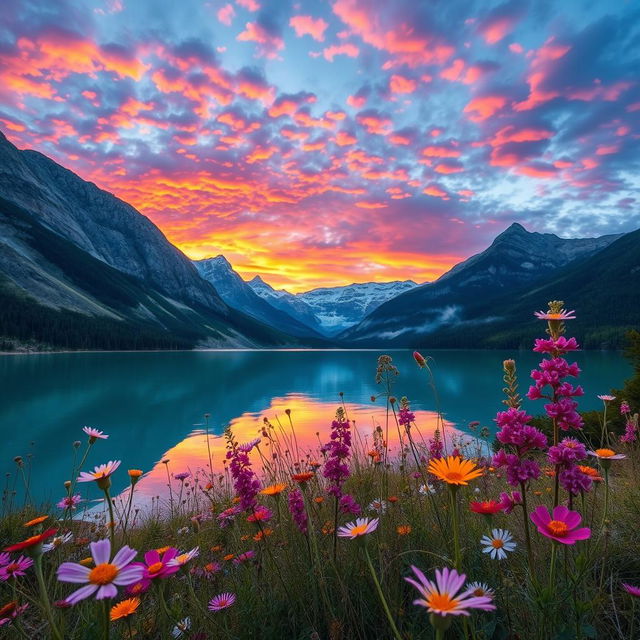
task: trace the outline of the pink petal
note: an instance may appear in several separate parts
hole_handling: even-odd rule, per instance
[[[109,563],[111,550],[109,538],[90,543],[90,550],[96,566],[102,564]]]
[[[66,602],[70,604],[75,604],[80,601],[90,596],[98,589],[98,585],[92,584],[88,584],[72,593],[71,595],[66,598]]]
[[[130,563],[134,559],[138,552],[125,545],[118,551],[114,558],[112,562],[118,569],[121,569]]]
[[[57,574],[59,582],[78,583],[87,583],[90,569],[82,565],[71,562],[65,562],[58,567]]]
[[[117,588],[111,583],[99,587],[96,595],[96,599],[100,600],[102,599],[115,597],[117,594]]]
[[[119,586],[126,586],[142,580],[144,573],[144,568],[141,566],[133,566],[133,565],[121,570],[120,570],[113,583]]]
[[[159,553],[155,550],[148,550],[144,555],[144,560],[147,565],[151,565],[160,561],[160,557]]]
[[[567,516],[570,512],[568,508],[564,505],[557,505],[553,510],[553,519],[560,521],[566,521]]]
[[[580,524],[581,520],[581,516],[578,512],[574,511],[570,511],[566,517],[565,521],[569,529],[574,529]]]

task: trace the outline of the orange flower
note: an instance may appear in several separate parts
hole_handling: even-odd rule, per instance
[[[429,462],[428,471],[451,486],[467,485],[469,481],[474,479],[482,475],[482,469],[478,468],[472,461],[458,457],[448,456],[447,458],[433,459]]]
[[[57,532],[57,528],[50,528],[42,533],[31,537],[21,542],[7,547],[3,550],[8,552],[19,551],[25,549],[31,549],[38,546],[45,540],[54,536]]]
[[[320,496],[314,498],[314,502],[318,503],[316,504],[322,504],[320,503],[324,502],[324,497]]]
[[[226,561],[230,561],[234,559],[235,558],[235,554],[228,554],[224,556],[223,560]]]
[[[602,477],[595,468],[589,466],[583,465],[578,465],[579,470],[584,474],[590,477],[593,481],[598,482],[604,481]]]
[[[140,599],[136,597],[121,601],[111,608],[110,615],[111,622],[118,619],[127,617],[135,613],[140,604]]]
[[[315,475],[313,472],[302,472],[304,473],[293,474],[293,479],[297,482],[302,484],[307,482],[312,479]]]
[[[242,535],[240,539],[242,541],[246,541],[248,540],[250,536],[248,535]]]
[[[222,545],[216,545],[212,547],[211,546],[211,551],[214,552],[218,552],[222,551],[223,547]]]
[[[233,498],[231,502],[233,503],[231,504],[236,504],[240,502],[241,500],[241,498],[236,496],[236,497]]]
[[[322,533],[325,535],[330,535],[334,533],[334,528],[331,522],[327,521],[322,528]]]
[[[267,528],[260,531],[256,534],[253,536],[253,540],[257,542],[261,541],[263,537],[265,537],[270,535],[274,532],[272,530]]]
[[[400,536],[404,536],[410,534],[413,528],[409,525],[401,525],[397,527],[397,534]]]
[[[266,487],[259,492],[264,495],[273,496],[278,496],[286,488],[286,484],[282,483],[278,483]]]
[[[38,517],[31,520],[23,524],[25,525],[22,526],[28,527],[32,527],[42,523],[47,520],[49,516],[48,515],[45,515]]]
[[[397,502],[399,498],[397,496],[393,495],[388,497],[388,502],[393,503]]]

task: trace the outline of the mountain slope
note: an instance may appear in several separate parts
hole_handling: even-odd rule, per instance
[[[253,289],[233,270],[232,266],[223,255],[193,262],[201,277],[210,282],[222,298],[228,305],[245,313],[267,324],[277,327],[281,330],[299,337],[312,337],[321,338],[319,334],[312,328],[284,311],[273,306],[267,301],[255,293]]]
[[[282,311],[317,331],[322,330],[312,308],[298,296],[283,289],[277,290],[272,287],[259,276],[255,276],[254,278],[246,283],[255,293],[267,302],[273,307]]]
[[[435,282],[420,286],[385,303],[355,327],[342,333],[339,338],[352,344],[389,343],[399,346],[413,345],[444,327],[455,327],[468,318],[468,309],[478,301],[488,301],[549,275],[573,261],[593,255],[621,237],[615,235],[584,239],[562,239],[552,234],[530,233],[516,222],[497,237],[488,249],[457,265]],[[491,312],[474,321],[489,323],[501,313],[493,307]]]
[[[175,248],[151,222],[130,206],[36,152],[20,152],[0,134],[0,279],[3,303],[0,309],[0,335],[6,339],[31,340],[41,343],[72,348],[86,345],[81,326],[91,333],[90,348],[131,348],[145,336],[152,336],[158,346],[190,347],[200,344],[214,346],[273,346],[298,344],[296,340],[228,307],[210,284],[201,278],[188,258]],[[120,347],[108,336],[98,337],[97,325],[121,337]]]

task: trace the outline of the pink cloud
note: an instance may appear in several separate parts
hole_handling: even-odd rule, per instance
[[[452,146],[448,145],[431,145],[426,147],[422,151],[422,155],[427,157],[444,158],[456,158],[460,157],[461,153],[460,151]]]
[[[489,95],[481,97],[477,97],[471,100],[462,111],[469,114],[469,119],[474,122],[480,122],[485,120],[492,116],[503,108],[507,102],[507,97],[499,95]]]
[[[423,193],[430,196],[440,198],[444,200],[449,200],[449,194],[443,189],[436,184],[432,184],[423,189]]]
[[[270,33],[261,25],[256,22],[251,23],[246,23],[245,31],[241,32],[236,39],[239,41],[247,41],[259,43],[261,54],[268,58],[272,59],[277,57],[277,52],[284,48],[284,42],[281,37]]]
[[[258,11],[262,6],[255,0],[236,0],[237,4],[252,12]]]
[[[332,45],[324,49],[322,53],[325,59],[332,62],[335,56],[340,55],[345,55],[352,58],[356,58],[359,53],[359,48],[355,45],[348,43],[338,45]]]
[[[316,19],[310,16],[299,15],[291,18],[289,23],[294,29],[298,37],[302,37],[304,35],[309,35],[315,40],[320,42],[324,41],[324,33],[328,26],[327,22],[321,18]]]
[[[456,81],[459,77],[465,66],[465,62],[459,58],[454,60],[450,66],[444,69],[440,73],[440,77],[452,81]]]
[[[216,14],[219,21],[223,24],[230,26],[235,15],[235,11],[232,5],[229,3],[219,9]]]
[[[414,92],[417,87],[417,83],[414,79],[397,74],[393,74],[390,79],[390,92],[397,94],[409,94]]]

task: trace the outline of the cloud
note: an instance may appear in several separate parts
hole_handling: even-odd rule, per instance
[[[324,33],[328,26],[328,24],[323,18],[316,18],[306,15],[299,15],[291,18],[289,22],[290,26],[294,28],[297,36],[301,37],[305,35],[309,35],[315,40],[320,42],[324,41]]]

